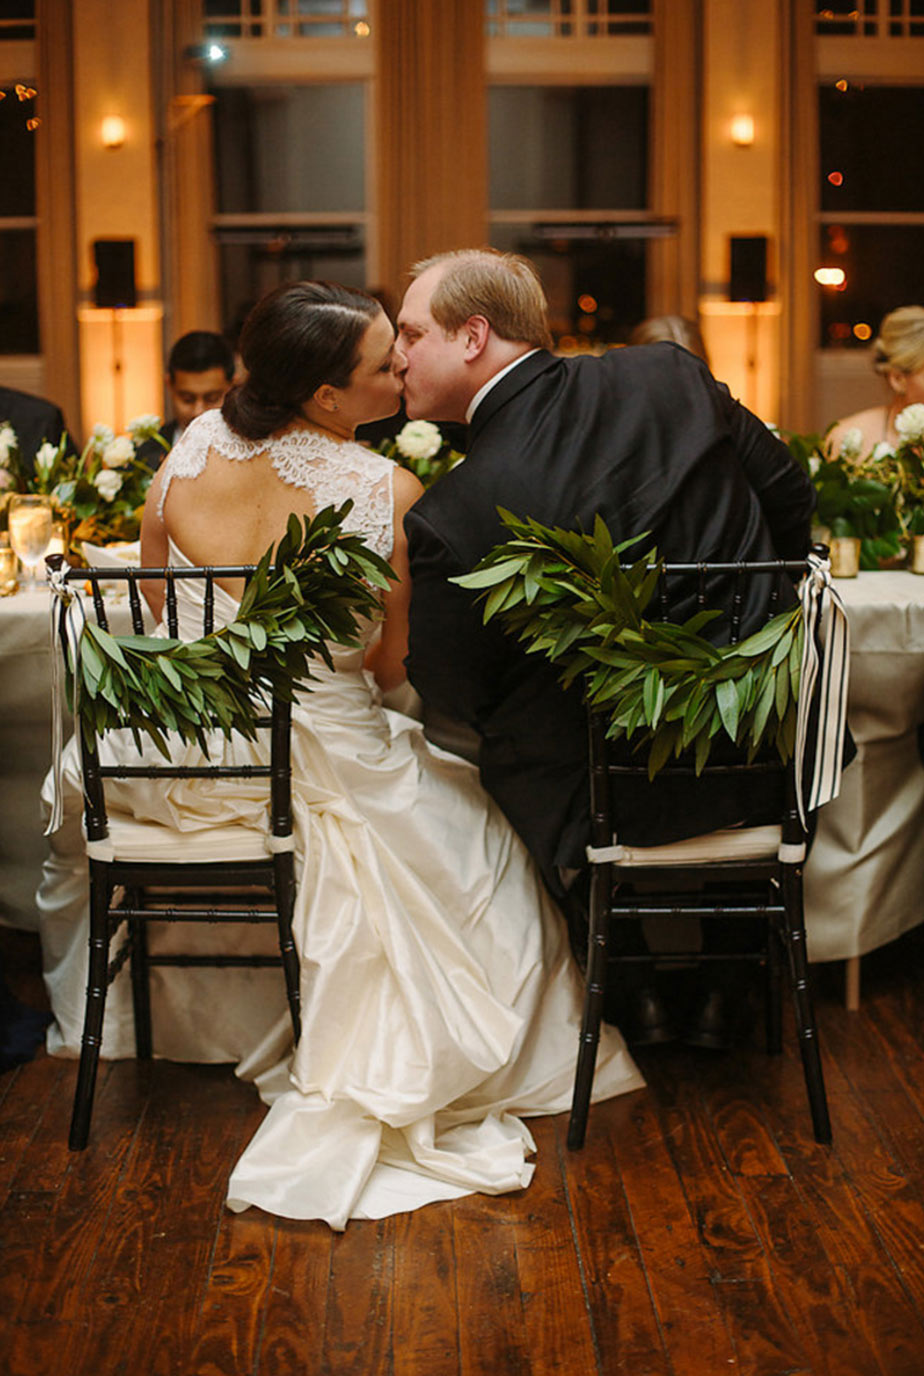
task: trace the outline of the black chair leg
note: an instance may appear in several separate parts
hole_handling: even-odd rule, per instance
[[[781,936],[775,921],[768,921],[765,975],[765,1009],[766,1045],[768,1054],[782,1054],[782,963]]]
[[[291,851],[274,856],[274,876],[277,919],[280,951],[295,1042],[297,1046],[301,1033],[300,1010],[300,964],[292,933],[292,920],[294,912],[295,896],[294,866]]]
[[[130,964],[136,1049],[136,1055],[139,1060],[150,1060],[153,1055],[153,1044],[150,993],[150,968],[146,919],[129,919],[131,948]],[[145,903],[144,893],[132,891],[126,895],[129,906],[138,907]]]
[[[109,946],[109,927],[108,912],[110,895],[103,864],[90,861],[90,929],[87,998],[79,1068],[69,1136],[69,1150],[83,1150],[87,1145],[100,1050],[108,980]]]
[[[593,866],[590,891],[590,917],[584,1003],[567,1144],[569,1150],[578,1150],[584,1145],[602,1017],[606,971],[606,951],[611,872],[608,863]]]
[[[810,988],[806,946],[806,939],[801,894],[801,869],[790,877],[784,865],[784,904],[787,926],[787,951],[791,976],[798,1037],[815,1138],[820,1144],[831,1145],[832,1134],[821,1061],[818,1034]]]

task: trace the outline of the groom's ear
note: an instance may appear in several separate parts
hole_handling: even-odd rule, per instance
[[[480,357],[488,343],[491,328],[487,318],[476,315],[469,318],[463,327],[463,331],[465,343],[465,361],[472,361]]]

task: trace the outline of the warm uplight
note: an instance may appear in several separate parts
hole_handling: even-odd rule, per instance
[[[734,144],[740,147],[747,147],[753,145],[755,136],[755,128],[753,116],[746,114],[741,114],[734,117],[731,122],[731,137]]]
[[[814,279],[821,285],[825,286],[842,287],[845,283],[845,273],[843,269],[838,267],[822,267],[815,270],[814,274]]]
[[[113,150],[122,147],[125,141],[125,124],[123,119],[115,114],[104,118],[101,124],[100,135],[103,146]]]
[[[863,322],[859,322],[853,326],[853,334],[859,340],[864,342],[869,340],[872,335],[872,329],[869,324]]]

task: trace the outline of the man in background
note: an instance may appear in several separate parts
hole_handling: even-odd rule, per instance
[[[220,334],[209,331],[192,331],[180,337],[172,346],[168,359],[165,382],[172,418],[163,425],[160,432],[171,448],[191,421],[205,411],[219,407],[233,380],[235,369],[234,353],[228,341]],[[139,455],[153,470],[157,470],[165,455],[165,450],[152,439],[140,448]]]

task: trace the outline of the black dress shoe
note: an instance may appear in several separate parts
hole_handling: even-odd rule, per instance
[[[675,1040],[678,1034],[678,1028],[667,1007],[657,990],[648,985],[632,993],[628,1002],[629,1014],[624,1032],[627,1041],[633,1045],[642,1046],[663,1044]]]
[[[683,1042],[690,1046],[714,1050],[726,1050],[731,1047],[733,1040],[732,1036],[730,999],[725,990],[715,986],[705,988],[694,1005],[682,1037]]]

